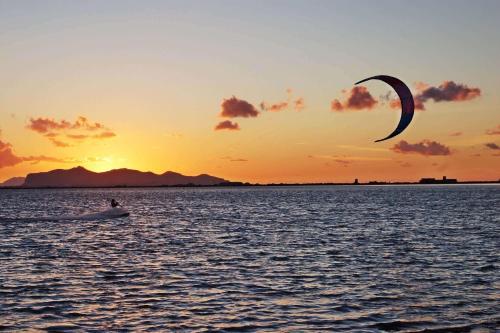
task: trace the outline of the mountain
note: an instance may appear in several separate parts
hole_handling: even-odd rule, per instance
[[[144,172],[128,169],[118,169],[100,173],[90,171],[80,166],[67,170],[59,169],[46,172],[28,174],[24,183],[23,187],[105,187],[128,186],[160,186],[191,185],[215,185],[227,182],[223,179],[204,174],[196,176],[187,176],[177,173],[169,171],[162,174],[157,174],[150,172]]]
[[[15,177],[11,178],[2,183],[0,183],[0,187],[16,187],[21,186],[23,185],[25,181],[25,177]]]

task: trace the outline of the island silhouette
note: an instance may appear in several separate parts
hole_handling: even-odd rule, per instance
[[[83,167],[79,166],[71,169],[58,169],[46,172],[34,173],[28,174],[24,180],[22,177],[16,177],[15,181],[11,179],[1,185],[4,186],[17,186],[25,188],[50,188],[73,187],[141,187],[164,186],[181,186],[185,185],[206,186],[228,183],[225,179],[203,174],[195,176],[187,176],[176,172],[168,171],[162,174],[156,174],[152,172],[146,172],[130,169],[116,169],[100,173],[88,170]]]

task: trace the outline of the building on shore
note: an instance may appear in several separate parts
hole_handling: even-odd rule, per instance
[[[428,178],[421,178],[419,182],[421,184],[453,184],[458,182],[457,179],[454,179],[448,178],[445,176],[444,175],[442,179]]]

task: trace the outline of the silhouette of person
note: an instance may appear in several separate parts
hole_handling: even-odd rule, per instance
[[[116,208],[117,206],[121,206],[120,205],[115,199],[112,199],[111,202],[111,206],[112,208]]]

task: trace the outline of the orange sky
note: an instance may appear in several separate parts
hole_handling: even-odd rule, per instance
[[[456,11],[467,13],[467,18],[453,17],[442,3],[426,9],[428,22],[419,22],[420,15],[404,19],[399,15],[406,10],[403,5],[385,2],[359,10],[347,2],[318,2],[316,6],[308,6],[306,2],[290,2],[286,9],[271,2],[263,10],[254,4],[235,5],[151,2],[149,8],[112,1],[106,5],[97,2],[49,5],[2,3],[0,10],[0,85],[0,181],[29,173],[81,165],[95,172],[124,167],[160,173],[170,170],[189,175],[205,173],[236,181],[263,182],[350,182],[357,178],[361,181],[416,181],[422,177],[440,177],[444,175],[462,180],[500,179],[500,98],[496,90],[500,85],[500,78],[493,74],[500,66],[500,45],[491,42],[491,32],[500,30],[499,23],[491,12],[498,11],[497,5],[455,4]],[[378,143],[373,142],[393,131],[399,118],[399,111],[391,106],[395,97],[389,86],[379,81],[366,82],[356,91],[353,83],[377,73],[397,76],[409,85],[421,107],[406,131],[393,139]]]

